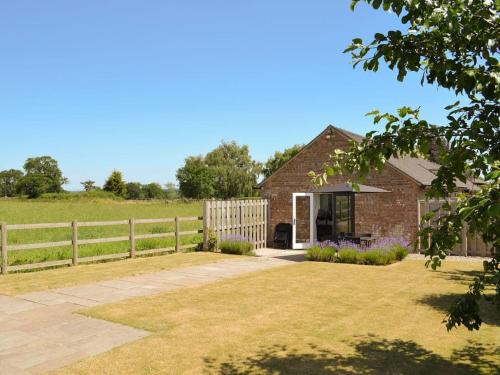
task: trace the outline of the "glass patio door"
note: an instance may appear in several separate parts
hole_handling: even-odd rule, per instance
[[[293,249],[305,249],[313,245],[314,239],[314,210],[313,199],[314,195],[311,193],[293,193],[293,226],[292,237]]]

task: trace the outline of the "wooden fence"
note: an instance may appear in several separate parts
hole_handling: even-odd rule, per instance
[[[485,243],[479,235],[473,235],[464,227],[461,234],[461,243],[457,244],[451,252],[453,255],[472,256],[479,256],[484,257],[491,256],[491,246]],[[452,199],[447,200],[418,200],[418,219],[419,227],[422,225],[435,225],[435,220],[450,211],[443,210],[443,203],[448,202],[452,211],[456,205],[456,200]],[[424,223],[421,218],[426,214],[432,211],[436,213],[436,218],[431,222]],[[419,240],[418,247],[419,252],[423,251],[420,241]]]
[[[210,231],[216,237],[218,241],[229,236],[240,236],[254,244],[255,249],[266,248],[267,240],[267,217],[268,201],[263,199],[256,199],[254,200],[231,200],[225,201],[209,200],[204,202],[204,242],[206,247]]]
[[[8,224],[4,222],[0,223],[1,243],[1,274],[6,274],[10,271],[17,271],[67,265],[73,265],[111,259],[126,258],[133,258],[138,255],[147,255],[180,250],[194,247],[194,244],[184,245],[179,244],[181,236],[203,233],[203,230],[180,231],[180,223],[186,221],[194,221],[203,220],[203,217],[177,217],[173,218],[147,219],[134,219],[113,221],[81,222],[76,221],[61,223],[29,224]],[[72,259],[67,259],[11,266],[8,265],[8,253],[14,251],[53,248],[64,246],[72,246]],[[50,229],[52,228],[66,228],[71,229],[72,236],[71,240],[52,242],[12,245],[8,245],[8,235],[9,231],[37,229]],[[110,254],[79,258],[78,249],[80,245],[120,242],[130,241],[130,247],[128,252]],[[119,225],[129,225],[129,236],[83,239],[78,239],[78,228],[85,227],[114,226]],[[136,240],[159,238],[175,237],[175,246],[166,248],[152,249],[136,251]],[[135,224],[149,224],[152,223],[175,223],[175,232],[145,234],[135,234]]]

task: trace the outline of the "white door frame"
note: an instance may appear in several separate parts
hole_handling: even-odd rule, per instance
[[[292,193],[292,223],[293,221],[292,230],[292,249],[305,249],[313,245],[314,241],[314,193]],[[297,209],[296,198],[298,197],[309,197],[310,205],[310,239],[309,243],[296,243],[297,227],[296,219],[297,217]]]

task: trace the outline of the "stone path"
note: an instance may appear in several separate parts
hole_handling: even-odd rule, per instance
[[[262,270],[290,264],[300,259],[300,252],[294,251],[264,250],[259,251],[259,257],[251,260],[229,260],[197,266],[170,270],[89,284],[58,289],[44,292],[35,292],[11,297],[0,295],[0,375],[15,375],[38,374],[59,368],[78,360],[104,352],[121,345],[148,336],[148,332],[122,325],[74,314],[75,310],[140,296],[146,296],[236,276],[244,273]]]

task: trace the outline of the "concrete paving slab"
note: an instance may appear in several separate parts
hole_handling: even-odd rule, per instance
[[[41,374],[64,366],[81,359],[104,352],[121,345],[148,336],[148,332],[106,321],[93,319],[73,313],[85,306],[94,306],[135,297],[147,296],[182,288],[195,286],[248,273],[295,263],[289,257],[295,259],[300,252],[293,252],[270,250],[258,250],[260,257],[250,260],[228,260],[216,263],[170,270],[84,285],[63,288],[47,291],[28,293],[14,297],[0,296],[0,374],[16,375]]]

